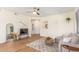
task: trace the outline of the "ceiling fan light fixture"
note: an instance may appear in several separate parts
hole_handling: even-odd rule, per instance
[[[37,11],[36,13],[34,10],[33,15],[37,15]]]

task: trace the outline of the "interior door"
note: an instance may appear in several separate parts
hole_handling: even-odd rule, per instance
[[[38,20],[32,20],[32,34],[40,34],[40,21]]]

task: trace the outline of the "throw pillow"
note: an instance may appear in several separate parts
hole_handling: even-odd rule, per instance
[[[71,41],[71,38],[69,37],[65,37],[67,38],[63,38],[63,42],[68,43],[72,42]]]

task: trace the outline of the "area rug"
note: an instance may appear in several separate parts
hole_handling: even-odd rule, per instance
[[[41,52],[58,52],[58,45],[59,44],[55,43],[51,46],[46,45],[45,42],[45,38],[41,38],[41,39],[36,40],[31,43],[25,45],[27,46],[34,49],[39,50]]]

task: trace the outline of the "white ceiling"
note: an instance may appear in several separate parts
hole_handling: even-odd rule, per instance
[[[73,7],[37,7],[40,8],[40,16],[47,16],[55,14],[63,13],[75,10],[77,8]],[[30,12],[27,11],[33,11],[33,7],[5,7],[2,9],[4,9],[15,12],[18,14],[23,14],[28,16],[32,16],[34,15]]]

